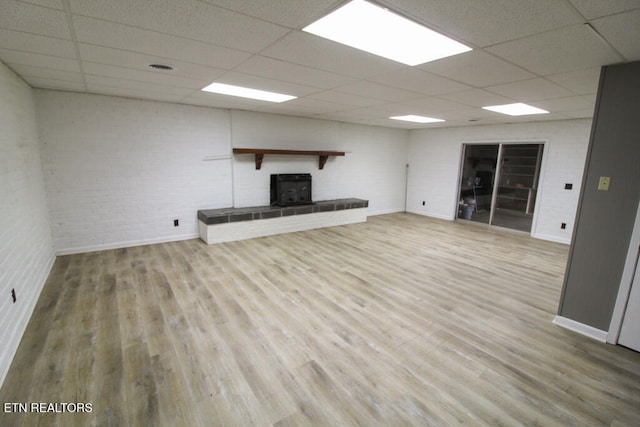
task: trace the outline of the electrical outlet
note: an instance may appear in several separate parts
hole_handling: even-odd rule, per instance
[[[426,204],[426,202],[424,201],[422,201],[422,206],[425,206]]]
[[[11,295],[13,303],[16,303],[17,299],[15,289],[12,289],[11,291]]]
[[[567,190],[571,190],[573,186],[572,183],[565,183],[565,187],[563,187]]]
[[[174,227],[178,227],[179,225],[179,221],[178,219],[174,219]]]
[[[608,191],[609,189],[611,177],[601,176],[598,183],[598,190],[603,191]]]
[[[566,229],[566,223],[561,223],[561,227],[559,228],[563,229]]]

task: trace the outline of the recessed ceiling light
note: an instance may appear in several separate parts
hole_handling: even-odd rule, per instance
[[[512,104],[499,105],[482,107],[483,109],[492,111],[497,112],[503,114],[514,116],[528,115],[539,114],[545,114],[549,113],[548,111],[535,107],[522,103],[514,103]]]
[[[406,121],[421,123],[427,123],[444,122],[445,120],[440,119],[421,116],[415,115],[407,115],[403,116],[397,116],[389,117],[390,119]]]
[[[278,93],[243,87],[219,83],[212,83],[201,90],[203,91],[227,95],[247,98],[260,100],[279,103],[298,98],[295,96],[287,95]]]
[[[158,70],[169,71],[173,70],[173,67],[168,65],[161,64],[157,64],[153,63],[155,64],[150,64],[149,67],[153,68]]]
[[[386,9],[363,0],[354,0],[304,28],[303,31],[383,57],[412,66],[469,51],[471,48]]]

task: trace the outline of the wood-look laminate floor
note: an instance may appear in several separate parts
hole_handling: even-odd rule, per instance
[[[493,220],[491,225],[529,233],[531,229],[533,221],[533,214],[526,214],[522,212],[513,211],[505,209],[496,209]],[[490,210],[481,210],[483,211],[473,212],[472,217],[470,221],[483,224],[488,225],[490,220]],[[459,217],[458,220],[468,221]]]
[[[566,246],[533,239],[523,234],[406,214],[375,216],[365,223],[209,246],[196,240],[58,257],[0,393],[0,402],[92,403],[92,413],[0,413],[0,425],[196,426],[269,425],[377,426],[436,425],[640,425],[640,354],[621,347],[601,344],[553,325],[568,250]]]

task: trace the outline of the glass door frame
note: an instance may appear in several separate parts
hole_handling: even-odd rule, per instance
[[[547,140],[512,140],[490,141],[465,141],[461,143],[460,160],[458,176],[458,183],[456,197],[456,207],[454,219],[457,220],[461,219],[457,215],[462,187],[464,164],[466,157],[467,147],[475,145],[494,145],[498,146],[498,152],[492,190],[489,221],[487,225],[494,226],[494,219],[500,181],[503,165],[504,146],[515,145],[538,145],[539,149],[536,164],[534,183],[535,183],[535,201],[532,216],[532,222],[529,234],[533,235],[537,225],[538,210],[536,208],[538,204],[542,186],[544,171],[544,166],[546,159],[545,153],[547,144]],[[527,203],[527,213],[531,201],[529,196]]]

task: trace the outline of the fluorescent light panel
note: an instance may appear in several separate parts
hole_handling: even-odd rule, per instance
[[[202,89],[203,91],[227,95],[247,98],[260,100],[279,103],[291,100],[297,98],[296,96],[282,94],[266,91],[231,85],[220,83],[215,83],[215,82]]]
[[[412,66],[469,51],[471,48],[379,6],[370,3],[363,0],[354,0],[306,27],[302,30],[321,37]]]
[[[545,110],[522,103],[512,103],[514,104],[509,104],[490,106],[482,107],[483,109],[492,111],[497,112],[503,114],[514,116],[530,115],[537,114],[548,114],[549,112]]]
[[[389,117],[390,119],[406,121],[421,123],[427,123],[444,122],[445,120],[440,119],[421,116],[415,115],[407,115],[403,116],[397,116]]]

